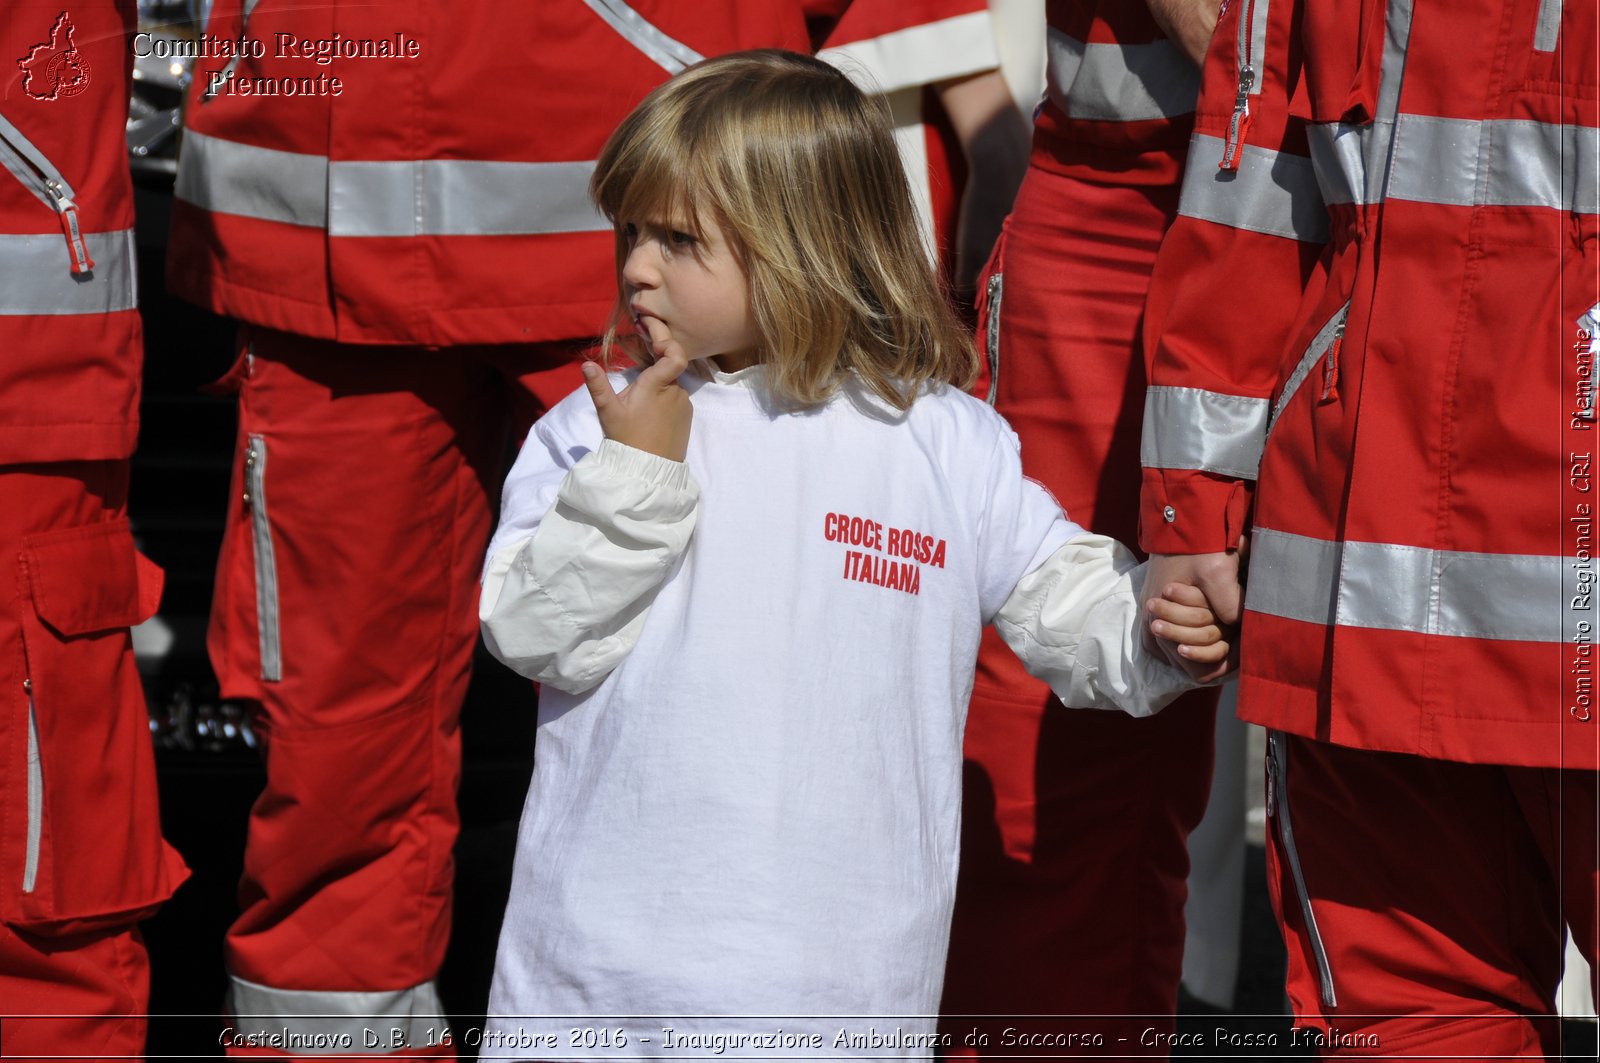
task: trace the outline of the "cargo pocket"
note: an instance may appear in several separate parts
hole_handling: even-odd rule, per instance
[[[5,754],[8,763],[23,767],[21,786],[9,787],[21,800],[7,801],[1,901],[6,924],[38,932],[71,933],[129,924],[151,913],[187,875],[183,862],[162,840],[147,712],[131,649],[129,627],[154,615],[162,586],[162,571],[136,551],[126,520],[26,537],[17,563],[21,625],[21,685],[13,693]]]

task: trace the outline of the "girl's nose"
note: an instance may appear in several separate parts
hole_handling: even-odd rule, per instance
[[[624,262],[622,273],[623,281],[636,288],[652,288],[659,282],[659,275],[651,258],[652,249],[648,241],[640,240],[630,251]]]

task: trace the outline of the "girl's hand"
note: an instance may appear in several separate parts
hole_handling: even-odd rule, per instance
[[[665,324],[649,319],[647,326],[651,333],[651,347],[657,358],[620,394],[614,391],[604,371],[595,362],[585,362],[582,368],[586,385],[596,409],[605,436],[620,443],[676,461],[685,460],[692,419],[692,406],[688,394],[676,381],[687,367],[688,361],[681,347],[669,337]]]
[[[1149,600],[1146,607],[1152,618],[1150,628],[1152,634],[1175,646],[1179,664],[1197,681],[1209,681],[1219,678],[1232,670],[1233,663],[1230,659],[1231,644],[1224,640],[1224,633],[1203,592],[1191,584],[1171,583],[1163,588],[1162,597]]]

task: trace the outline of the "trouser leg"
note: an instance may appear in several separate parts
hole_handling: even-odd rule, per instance
[[[39,935],[0,926],[0,991],[5,1001],[0,1019],[0,1043],[6,1060],[45,1060],[67,1056],[84,1060],[143,1059],[147,1022],[145,1015],[149,994],[149,964],[142,937],[134,925],[72,935]]]
[[[1560,1031],[1552,1006],[1564,948],[1556,854],[1526,813],[1539,782],[1537,770],[1457,763],[1346,748],[1274,733],[1269,760],[1269,883],[1288,951],[1288,989],[1300,1043],[1316,1045],[1320,1054],[1445,1059],[1546,1056],[1559,1051]],[[1587,877],[1590,906],[1594,891],[1592,855]]]
[[[7,562],[0,619],[0,758],[0,1013],[0,1049],[8,1059],[68,1055],[87,1059],[138,1058],[143,1054],[150,970],[136,923],[153,912],[187,874],[180,857],[162,842],[146,707],[127,628],[154,613],[160,591],[160,571],[136,554],[126,519],[126,460],[0,466],[0,556]]]
[[[405,348],[355,348],[253,329],[241,365],[239,453],[212,618],[210,650],[225,696],[257,702],[268,782],[251,813],[239,917],[226,938],[231,1010],[242,1034],[263,1027],[354,1039],[357,1046],[425,1050],[446,1025],[435,982],[449,935],[460,754],[458,720],[476,638],[476,588],[503,436],[503,397],[493,375],[465,354]]]

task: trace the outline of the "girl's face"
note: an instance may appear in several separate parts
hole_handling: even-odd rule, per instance
[[[634,220],[620,222],[629,249],[622,270],[625,296],[636,330],[658,356],[667,341],[677,342],[688,359],[714,359],[721,370],[731,372],[757,363],[759,337],[751,307],[746,276],[718,226],[709,218],[699,233],[687,231],[670,220]]]

